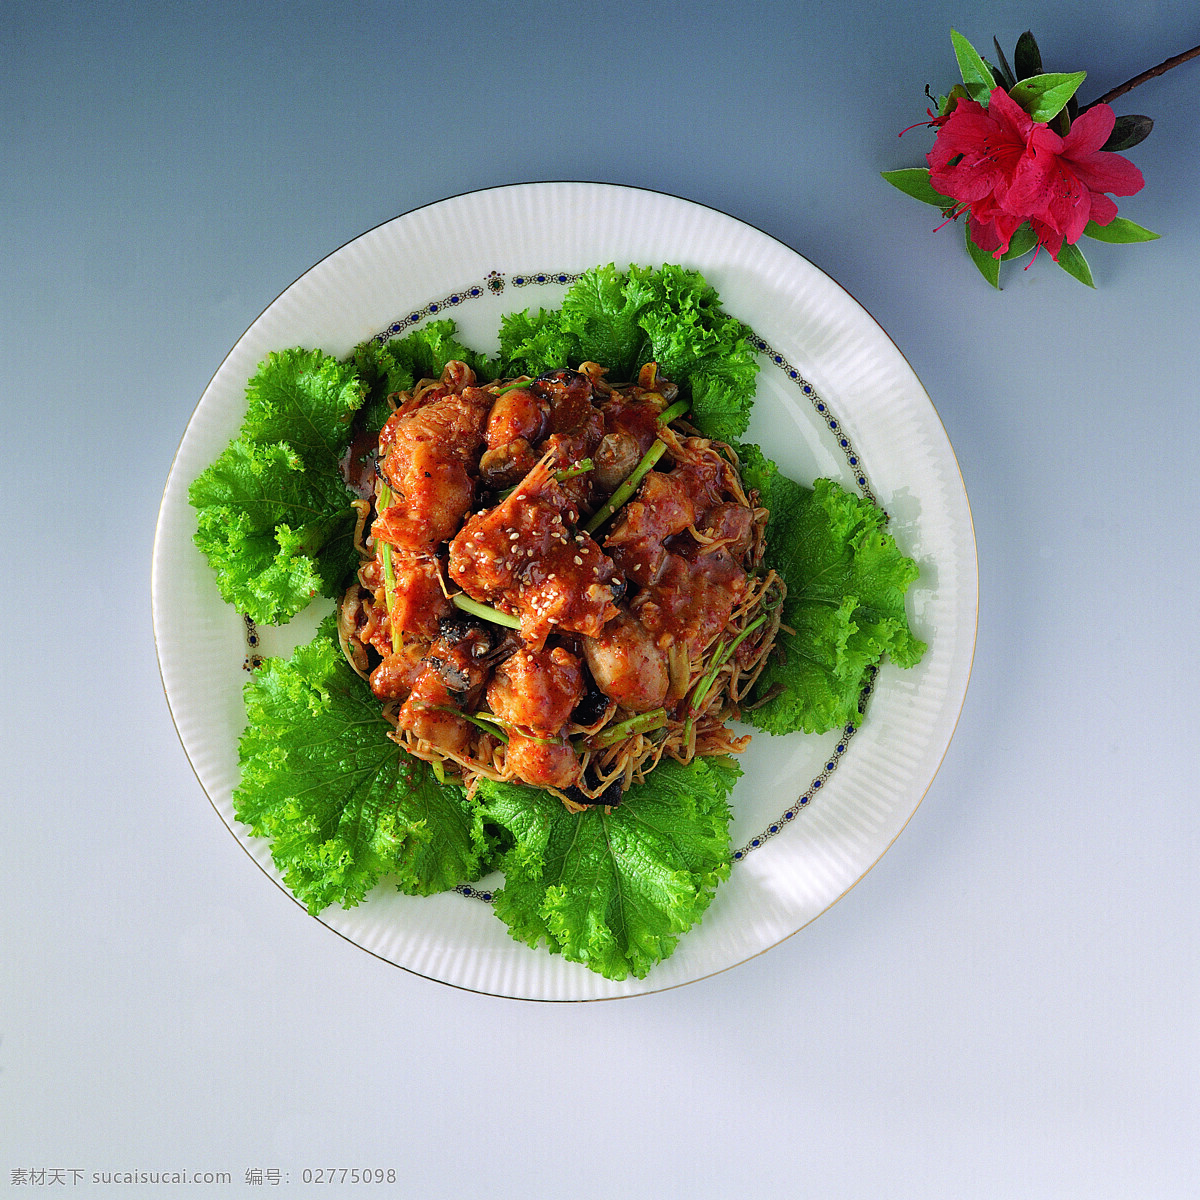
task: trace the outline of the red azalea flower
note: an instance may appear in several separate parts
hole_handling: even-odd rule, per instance
[[[987,108],[970,99],[960,99],[939,128],[936,141],[928,156],[931,185],[969,214],[970,234],[977,245],[1000,259],[1017,229],[1028,220],[1042,245],[1057,259],[1063,242],[1075,244],[1089,220],[1105,226],[1118,214],[1116,205],[1105,193],[1130,196],[1144,185],[1140,170],[1121,155],[1100,150],[1112,130],[1116,118],[1108,104],[1096,104],[1075,121],[1065,138],[1033,120],[1001,87],[991,91]]]
[[[1089,220],[1107,226],[1117,215],[1117,205],[1106,193],[1122,196],[1134,194],[1144,186],[1143,174],[1132,162],[1118,154],[1101,150],[1115,126],[1115,116],[1108,104],[1097,104],[1077,117],[1064,139],[1044,125],[1035,125],[1031,136],[1032,166],[1020,183],[1009,190],[1009,203],[1027,204],[1035,234],[1056,259],[1063,241],[1076,244]]]

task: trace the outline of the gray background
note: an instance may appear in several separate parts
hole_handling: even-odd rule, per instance
[[[1200,40],[1195,0],[812,4],[660,3],[38,4],[0,6],[0,371],[3,471],[3,946],[0,958],[0,1191],[18,1168],[230,1171],[234,1184],[198,1194],[255,1195],[245,1169],[280,1170],[294,1195],[305,1167],[396,1167],[401,1197],[1180,1197],[1196,1195],[1197,1035],[1196,518],[1200,60],[1116,103],[1158,121],[1151,139],[1131,152],[1147,183],[1120,211],[1163,235],[1158,243],[1091,249],[1098,290],[1084,289],[1044,257],[993,292],[966,261],[958,231],[880,181],[879,170],[920,164],[931,134],[895,135],[956,79],[949,27],[985,48],[1034,28],[1050,68],[1089,70],[1085,100]],[[180,435],[208,379],[244,328],[306,267],[363,231],[407,209],[477,187],[539,179],[595,179],[668,191],[728,212],[793,246],[855,294],[900,346],[930,392],[958,454],[977,523],[982,604],[973,683],[946,763],[902,838],[846,899],[784,945],[728,973],[677,991],[613,1003],[558,1006],[487,999],[414,977],[369,956],[309,919],[249,862],[204,798],[176,738],[158,678],[149,612],[149,559],[159,498]]]

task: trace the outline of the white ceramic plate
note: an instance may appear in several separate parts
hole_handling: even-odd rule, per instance
[[[762,340],[763,366],[749,439],[762,445],[786,473],[804,482],[826,475],[874,496],[889,512],[897,542],[922,568],[909,600],[913,630],[930,644],[921,665],[905,672],[885,663],[875,684],[866,719],[851,738],[759,735],[741,761],[745,772],[734,793],[733,843],[741,853],[703,920],[646,979],[611,982],[576,964],[516,943],[483,900],[456,893],[412,899],[381,885],[354,911],[327,910],[318,920],[371,953],[422,976],[493,995],[548,1000],[611,998],[666,989],[727,969],[779,943],[830,907],[879,859],[912,816],[942,761],[962,706],[972,661],[977,623],[977,559],[968,502],[952,449],[926,392],[892,341],[844,290],[791,249],[725,214],[667,195],[612,185],[547,183],[500,187],[448,199],[400,216],[350,242],[299,277],[248,329],[214,375],[186,429],[165,489],[153,554],[153,618],[166,695],[186,753],[214,807],[257,864],[282,887],[265,841],[249,837],[233,816],[246,649],[244,621],[217,594],[210,570],[192,543],[195,523],[186,488],[236,434],[245,411],[245,383],[268,351],[301,344],[341,355],[372,335],[452,315],[466,344],[491,352],[503,311],[557,306],[570,275],[599,264],[683,265],[700,270],[720,294],[724,308],[747,323]],[[330,605],[315,606],[282,630],[263,630],[263,651],[284,652],[309,635]]]

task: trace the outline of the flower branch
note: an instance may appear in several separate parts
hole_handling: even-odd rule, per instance
[[[998,289],[1000,263],[1045,249],[1059,266],[1086,285],[1094,286],[1090,268],[1077,243],[1084,237],[1111,243],[1150,241],[1159,235],[1119,215],[1113,196],[1132,196],[1145,185],[1140,170],[1119,152],[1140,143],[1153,129],[1152,119],[1141,115],[1116,117],[1108,101],[1200,54],[1200,47],[1178,54],[1082,108],[1075,96],[1087,73],[1045,72],[1036,40],[1028,30],[1018,39],[1011,64],[995,38],[996,64],[989,63],[964,36],[951,29],[951,39],[963,82],[936,99],[937,113],[928,110],[924,124],[938,132],[926,159],[928,167],[883,172],[883,178],[907,194],[942,209],[944,225],[964,217],[965,249],[986,280]]]
[[[1106,104],[1126,94],[1135,88],[1200,55],[1200,45],[1172,57],[1112,89],[1087,107],[1091,107],[1097,104]]]

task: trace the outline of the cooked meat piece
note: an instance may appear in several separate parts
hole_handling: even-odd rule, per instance
[[[410,730],[439,748],[464,755],[476,733],[474,726],[456,714],[460,711],[471,711],[476,707],[491,670],[492,657],[499,634],[496,629],[468,619],[451,619],[441,622],[441,632],[430,648],[412,682],[410,692],[397,717],[398,728]]]
[[[694,659],[725,628],[737,603],[746,591],[746,572],[723,549],[689,558],[676,552],[666,555],[655,582],[634,601],[633,610],[646,629],[659,645],[683,644]]]
[[[440,619],[452,611],[441,580],[439,561],[434,555],[393,547],[390,553],[393,582],[389,598],[385,594],[384,570],[379,557],[372,560],[360,570],[360,579],[375,595],[378,608],[384,612],[372,641],[387,650],[392,644],[391,630],[392,622],[403,634],[416,634],[430,641],[438,635]]]
[[[534,786],[564,789],[578,784],[582,777],[581,762],[567,739],[533,739],[514,732],[509,739],[505,753],[505,765],[525,782]]]
[[[486,438],[489,448],[503,446],[519,438],[535,445],[544,436],[550,412],[549,401],[528,388],[521,387],[515,388],[510,387],[495,399],[489,414],[486,429]]]
[[[487,449],[482,455],[479,465],[480,478],[486,486],[497,489],[515,485],[535,466],[540,456],[535,447],[545,434],[550,410],[549,402],[526,387],[508,388],[496,398],[489,415],[486,430]]]
[[[593,420],[597,413],[593,403],[594,391],[590,378],[582,373],[567,369],[560,369],[545,373],[529,385],[534,393],[548,402],[550,407],[549,426],[551,432],[565,432],[578,429]]]
[[[562,730],[584,693],[583,676],[578,658],[562,646],[534,651],[522,648],[498,665],[486,693],[489,708],[497,717],[544,737],[550,737]]]
[[[669,676],[667,656],[636,617],[622,612],[607,624],[598,636],[581,638],[584,656],[593,679],[600,691],[631,712],[649,711],[662,706],[668,692]]]
[[[733,558],[741,560],[751,547],[754,527],[754,510],[741,504],[729,502],[715,505],[705,512],[697,527],[704,536],[713,540],[701,546],[701,553],[712,552],[720,546]]]
[[[406,405],[391,415],[381,434],[381,448],[387,451],[380,464],[381,475],[393,490],[393,503],[379,514],[372,528],[373,537],[396,546],[425,551],[454,535],[474,499],[474,483],[469,468],[477,462],[493,397],[481,389],[469,387],[461,393],[452,393],[411,409]]]
[[[520,617],[522,638],[539,650],[552,630],[596,635],[616,612],[615,598],[624,589],[611,561],[588,535],[571,533],[562,511],[571,507],[562,485],[556,482],[546,463],[542,463],[498,506],[469,518],[450,545],[449,575],[470,597]]]
[[[668,538],[687,529],[696,520],[696,504],[689,486],[690,478],[681,470],[666,472],[651,470],[644,478],[635,496],[618,515],[617,521],[605,540],[605,547],[612,552],[614,561],[625,575],[643,587],[649,586],[655,579],[667,552],[666,545]]]
[[[399,651],[388,651],[370,675],[370,685],[375,695],[382,699],[403,699],[408,696],[423,665],[423,661],[429,648],[428,644],[415,639],[404,641]]]
[[[607,435],[624,434],[632,438],[637,445],[639,459],[650,448],[658,433],[658,419],[666,404],[662,396],[656,393],[637,396],[616,395],[602,408]]]

